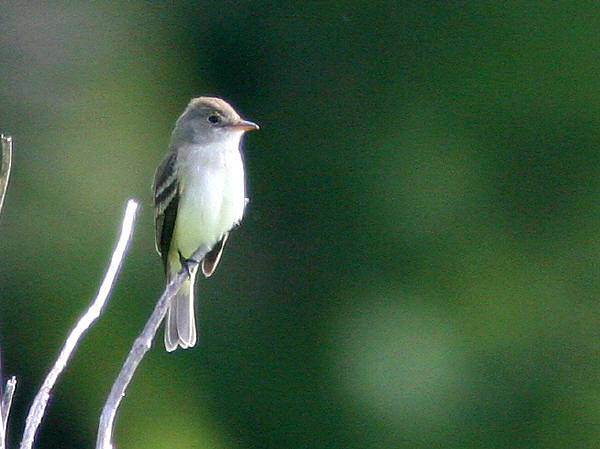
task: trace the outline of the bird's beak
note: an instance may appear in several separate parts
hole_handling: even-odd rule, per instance
[[[250,121],[245,120],[241,120],[237,122],[230,125],[228,126],[235,129],[246,131],[257,130],[258,130],[259,126],[256,124]]]

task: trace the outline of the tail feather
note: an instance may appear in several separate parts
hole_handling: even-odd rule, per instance
[[[183,284],[172,301],[167,313],[164,336],[164,341],[165,347],[168,352],[172,352],[179,346],[185,349],[195,346],[197,338],[194,307],[194,283],[196,271]]]

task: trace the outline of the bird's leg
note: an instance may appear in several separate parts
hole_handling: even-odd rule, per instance
[[[188,278],[191,278],[192,272],[192,271],[191,267],[195,265],[197,267],[200,263],[200,261],[192,258],[185,258],[179,250],[178,249],[178,253],[181,266],[184,267],[188,275]]]

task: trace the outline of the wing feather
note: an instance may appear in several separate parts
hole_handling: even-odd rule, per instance
[[[175,224],[179,199],[179,184],[177,179],[176,166],[177,153],[171,151],[160,164],[156,172],[153,185],[155,208],[155,243],[157,252],[160,254],[166,271],[167,271],[168,254]]]

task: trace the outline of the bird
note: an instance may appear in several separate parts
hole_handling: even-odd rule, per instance
[[[242,119],[233,107],[222,98],[201,96],[192,99],[176,122],[166,154],[156,171],[153,184],[156,250],[161,257],[168,284],[173,276],[184,267],[188,272],[188,277],[174,296],[166,314],[164,336],[166,351],[171,352],[178,348],[191,348],[196,344],[197,335],[194,305],[194,295],[196,276],[200,268],[205,277],[211,276],[219,263],[226,242],[231,231],[240,224],[248,201],[246,194],[246,179],[241,148],[243,135],[248,131],[260,129],[256,123]],[[190,258],[201,246],[210,249],[201,260],[195,261]]]

